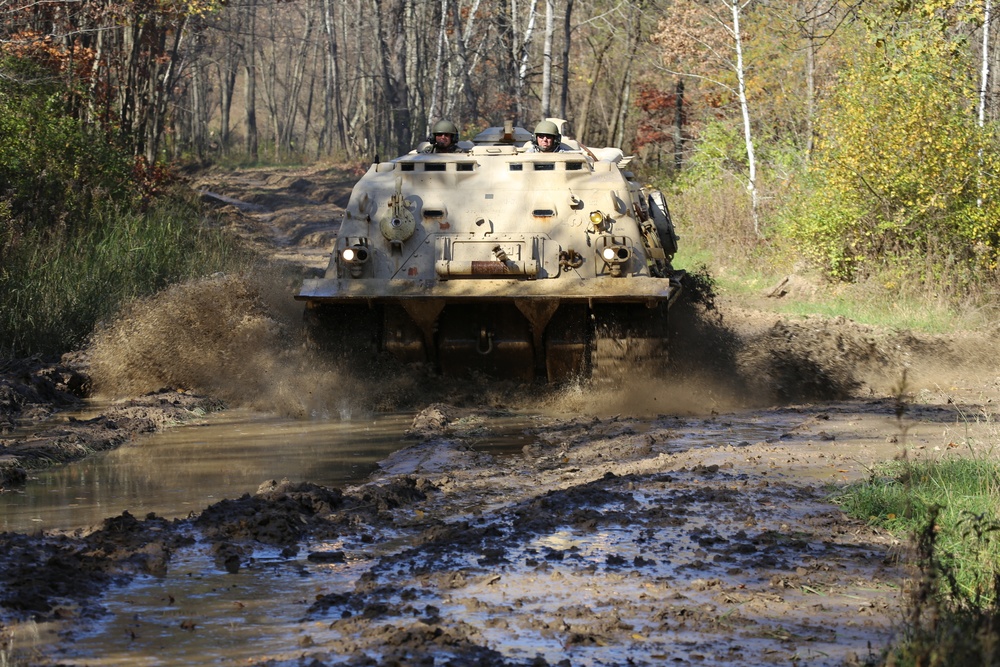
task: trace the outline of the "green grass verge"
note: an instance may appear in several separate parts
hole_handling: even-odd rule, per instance
[[[876,466],[867,480],[848,486],[837,500],[848,514],[885,529],[903,538],[919,533],[934,514],[939,561],[954,576],[957,587],[956,593],[968,601],[991,596],[994,578],[1000,574],[1000,539],[988,539],[1000,526],[1000,461],[980,458],[950,458],[937,461],[892,461]]]
[[[772,248],[746,257],[721,257],[719,252],[701,241],[697,235],[682,238],[682,245],[674,260],[675,267],[690,270],[694,267],[705,266],[713,278],[719,295],[736,301],[749,300],[756,306],[794,317],[821,316],[830,318],[843,317],[862,324],[889,329],[903,329],[935,334],[980,328],[990,325],[995,316],[991,309],[978,307],[971,301],[960,305],[938,295],[900,289],[894,281],[874,277],[863,282],[834,284],[813,275],[800,276],[813,288],[812,295],[801,291],[780,299],[765,299],[764,295],[794,271],[790,257],[780,258],[780,251]]]
[[[902,633],[896,643],[868,661],[869,665],[904,667],[950,667],[954,665],[1000,665],[1000,463],[992,458],[971,457],[916,462],[904,460],[887,462],[872,470],[868,480],[847,486],[836,499],[848,514],[884,528],[903,539],[912,535],[916,546],[915,558],[921,576],[911,584]]]
[[[237,270],[248,263],[249,254],[222,232],[205,225],[195,203],[177,198],[164,198],[144,212],[134,212],[107,205],[94,215],[89,223],[69,231],[47,231],[27,235],[4,256],[0,274],[0,354],[13,356],[56,355],[82,346],[98,323],[113,316],[122,304],[136,297],[150,294],[174,282],[215,272]]]

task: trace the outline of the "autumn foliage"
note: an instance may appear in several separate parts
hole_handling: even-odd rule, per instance
[[[939,19],[892,29],[892,33],[871,25],[841,72],[838,83],[820,113],[821,134],[814,160],[795,207],[785,211],[785,229],[801,248],[832,275],[849,280],[880,267],[902,269],[906,264],[919,266],[927,280],[961,280],[996,270],[1000,239],[996,220],[1000,219],[1000,157],[995,129],[990,124],[980,128],[972,111],[976,106],[975,67]]]

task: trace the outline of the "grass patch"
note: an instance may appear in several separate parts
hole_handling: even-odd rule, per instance
[[[105,204],[85,225],[55,231],[47,230],[28,234],[4,256],[0,276],[0,354],[15,356],[59,354],[82,345],[98,323],[114,315],[121,305],[134,298],[156,292],[173,282],[245,266],[250,256],[228,235],[205,225],[195,202],[171,196],[158,201],[144,213]]]
[[[794,317],[810,316],[843,317],[863,324],[890,329],[905,329],[935,334],[988,327],[999,318],[995,288],[983,281],[974,289],[967,285],[962,288],[908,274],[901,267],[885,267],[882,272],[847,282],[830,280],[804,261],[776,235],[757,237],[753,233],[746,193],[739,183],[722,180],[696,184],[673,194],[670,202],[680,238],[680,246],[673,265],[679,268],[705,266],[715,282],[719,295],[737,302],[751,300],[754,306]],[[809,290],[799,289],[794,295],[779,299],[763,297],[789,275],[796,275]],[[909,267],[918,273],[926,267]]]
[[[910,586],[905,620],[900,639],[879,656],[868,660],[869,665],[901,667],[942,667],[956,665],[1000,665],[1000,463],[991,457],[973,457],[914,462],[905,459],[887,462],[872,470],[868,480],[847,486],[837,500],[846,512],[903,538],[913,535],[919,576]]]
[[[776,304],[775,311],[794,316],[818,315],[828,317],[844,317],[863,324],[892,329],[905,329],[929,333],[946,333],[964,329],[975,329],[986,323],[970,312],[964,315],[951,305],[903,295],[893,295],[858,285],[851,285],[837,290],[831,289],[822,290],[815,298],[781,301]]]
[[[1000,540],[981,541],[979,533],[996,531],[1000,526],[995,520],[1000,516],[1000,462],[986,458],[950,458],[937,461],[896,460],[876,466],[867,480],[848,486],[837,501],[849,515],[867,521],[902,537],[917,534],[933,519],[939,559],[953,576],[957,587],[955,593],[968,601],[991,595],[994,580],[1000,573]]]
[[[921,574],[910,590],[903,631],[899,640],[879,656],[870,658],[866,664],[879,667],[950,667],[961,665],[992,667],[1000,664],[1000,576],[995,575],[989,587],[970,598],[957,581],[954,564],[949,558],[946,548],[939,543],[939,505],[930,509],[926,523],[916,535],[916,557]],[[976,515],[965,522],[970,542],[985,551],[996,546],[998,525],[996,520]]]
[[[684,238],[688,243],[679,250],[674,262],[675,267],[689,269],[695,266],[706,266],[715,281],[720,295],[736,301],[752,301],[753,305],[794,317],[821,316],[830,318],[841,317],[863,324],[890,329],[905,329],[929,333],[945,333],[966,329],[975,329],[988,325],[992,314],[982,309],[969,308],[961,309],[950,303],[923,296],[905,294],[880,286],[873,281],[862,284],[832,284],[823,279],[807,275],[802,276],[812,289],[812,294],[797,293],[793,297],[766,299],[765,295],[795,270],[775,271],[773,267],[783,265],[766,261],[734,260],[720,261],[717,253],[691,239]]]

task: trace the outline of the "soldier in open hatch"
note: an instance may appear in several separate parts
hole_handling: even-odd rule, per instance
[[[432,135],[429,140],[429,145],[422,150],[426,153],[444,153],[465,152],[459,145],[457,126],[451,120],[440,120],[432,127]]]
[[[544,120],[537,124],[534,130],[534,139],[526,148],[525,152],[533,153],[538,152],[546,153],[553,152],[568,152],[574,150],[570,146],[563,144],[560,131],[556,123],[549,120]]]

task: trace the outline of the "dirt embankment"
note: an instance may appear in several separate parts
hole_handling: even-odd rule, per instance
[[[830,485],[864,476],[873,462],[897,456],[992,455],[1000,380],[997,331],[938,336],[879,330],[842,319],[788,319],[765,310],[720,301],[715,310],[684,306],[674,315],[673,365],[625,386],[528,387],[475,380],[445,383],[414,370],[364,380],[308,356],[297,342],[295,312],[282,298],[297,277],[321,267],[346,190],[342,171],[301,173],[260,172],[205,177],[229,224],[266,248],[286,267],[272,280],[225,276],[168,292],[96,342],[85,363],[6,365],[0,400],[7,431],[0,443],[6,486],[21,484],[38,461],[67,461],[228,403],[266,406],[293,414],[314,414],[318,402],[349,394],[378,407],[420,410],[411,430],[412,446],[386,459],[370,483],[338,490],[271,480],[252,496],[223,501],[187,520],[115,516],[94,529],[61,535],[0,535],[0,625],[30,618],[63,623],[63,639],[39,663],[86,664],[71,648],[78,623],[104,613],[100,592],[138,575],[162,577],[182,549],[204,549],[219,572],[277,577],[284,569],[260,566],[253,554],[263,545],[278,550],[287,570],[323,579],[334,570],[349,582],[304,603],[291,647],[257,646],[251,665],[459,664],[463,665],[784,664],[835,665],[859,661],[892,638],[902,599],[902,544],[842,515],[828,500]],[[533,409],[540,415],[521,455],[496,458],[468,445],[498,412]],[[55,425],[45,419],[86,393],[89,381],[127,394],[92,419]],[[222,295],[210,323],[197,320],[203,299]],[[10,430],[26,421],[39,425],[30,436]],[[127,640],[138,654],[140,630]]]

